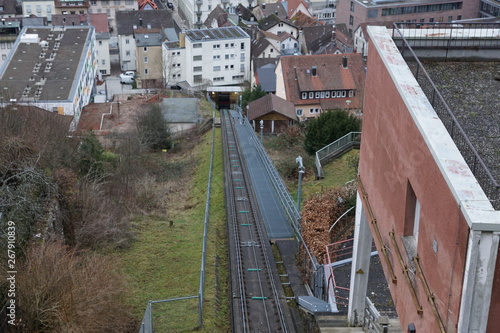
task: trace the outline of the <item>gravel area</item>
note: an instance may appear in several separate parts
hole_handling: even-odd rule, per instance
[[[432,80],[440,92],[481,157],[496,181],[500,184],[500,62],[423,62],[424,66]],[[500,190],[496,190],[494,206],[500,210]],[[461,144],[456,144],[462,152]]]

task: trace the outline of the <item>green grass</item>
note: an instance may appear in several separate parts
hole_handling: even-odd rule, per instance
[[[349,166],[347,161],[350,156],[359,155],[359,150],[352,150],[339,158],[323,166],[324,178],[319,180],[315,180],[315,175],[313,170],[309,170],[308,176],[303,179],[302,184],[302,203],[316,194],[321,193],[329,189],[340,186],[355,178],[355,175],[353,171]],[[292,197],[296,199],[298,182],[296,181],[292,184],[288,184]]]
[[[148,301],[183,297],[197,295],[199,288],[204,216],[211,144],[211,130],[204,137],[193,153],[198,157],[199,163],[189,182],[189,193],[187,202],[180,202],[178,209],[168,213],[168,219],[154,216],[138,217],[134,220],[136,238],[131,247],[113,254],[119,262],[124,274],[127,278],[129,290],[127,300],[132,308],[134,318],[141,322]],[[227,260],[227,248],[225,238],[225,218],[221,139],[220,130],[217,129],[210,214],[209,237],[207,245],[205,295],[203,311],[203,326],[201,331],[219,332],[228,331],[229,323]],[[198,329],[198,299],[193,299],[164,303],[153,304],[154,327],[157,332],[184,332]]]

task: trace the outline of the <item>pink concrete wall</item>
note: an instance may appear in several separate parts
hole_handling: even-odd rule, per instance
[[[416,278],[414,284],[418,298],[423,308],[423,315],[418,315],[408,285],[405,279],[389,233],[394,230],[398,244],[405,262],[409,262],[405,249],[401,241],[404,231],[407,183],[410,183],[421,205],[421,216],[417,250],[423,270],[431,291],[435,294],[437,307],[447,332],[455,332],[458,319],[469,228],[437,165],[379,55],[375,47],[370,45],[368,58],[360,160],[360,177],[368,195],[368,199],[378,223],[383,242],[391,249],[389,253],[398,280],[397,284],[389,283],[391,291],[403,328],[414,322],[418,332],[439,332],[438,324],[420,280]],[[382,257],[381,261],[388,277],[387,265]],[[433,243],[437,244],[437,252],[434,252]],[[380,252],[380,244],[376,245]]]

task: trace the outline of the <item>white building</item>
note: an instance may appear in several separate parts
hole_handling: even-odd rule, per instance
[[[55,9],[54,0],[23,0],[22,3],[22,10],[23,16],[35,15],[38,17],[47,17],[48,22],[51,22],[51,15],[56,14]]]
[[[13,49],[0,70],[0,107],[11,104],[32,105],[50,111],[75,117],[71,127],[76,128],[83,107],[89,103],[94,85],[96,74],[95,45],[95,32],[94,27],[24,27],[14,45]]]
[[[179,42],[163,42],[164,76],[166,87],[185,83],[191,87],[211,85],[216,86],[237,85],[250,79],[250,36],[240,27],[231,26],[221,28],[194,30],[190,30],[180,34]]]
[[[221,8],[226,9],[230,12],[234,14],[234,7],[238,5],[238,2],[233,2],[232,5],[230,0],[178,0],[178,11],[182,13],[182,17],[186,19],[182,22],[190,29],[195,28],[199,28],[203,27],[203,23],[207,18],[210,13],[211,13],[219,4]],[[252,5],[256,5],[256,2],[252,0],[242,0],[241,4],[247,7],[251,7]]]

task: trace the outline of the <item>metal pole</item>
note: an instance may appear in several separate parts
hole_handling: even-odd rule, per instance
[[[305,167],[303,166],[302,157],[300,156],[299,155],[296,159],[296,163],[300,164],[299,165],[298,170],[298,183],[297,202],[297,210],[300,212],[302,185],[302,177],[305,172]]]
[[[263,137],[264,121],[262,120],[260,120],[260,136],[261,142],[263,145]]]

